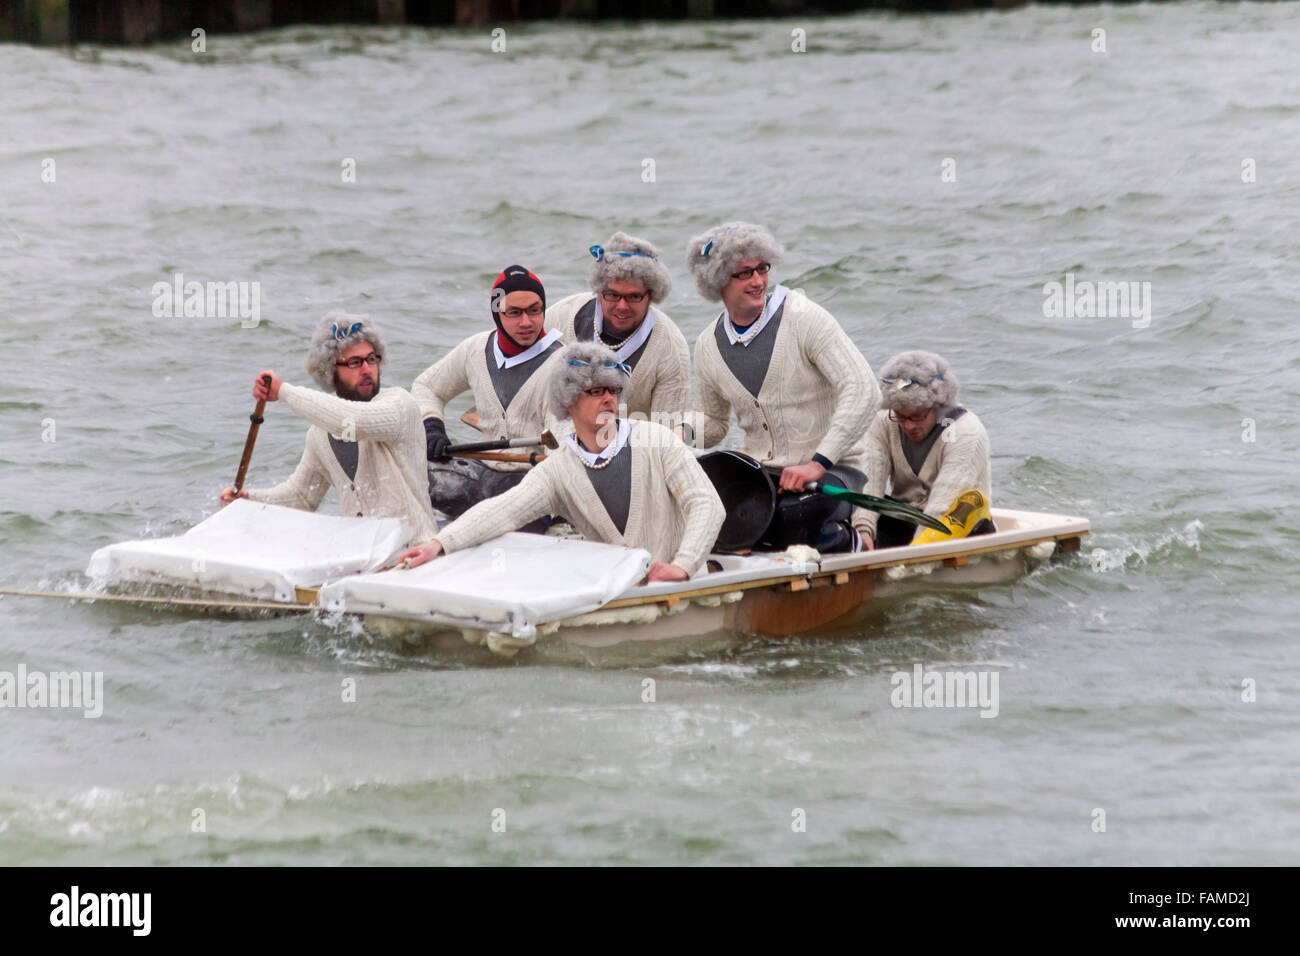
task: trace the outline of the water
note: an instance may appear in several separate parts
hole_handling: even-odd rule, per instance
[[[711,316],[683,268],[685,240],[718,220],[766,222],[789,250],[778,277],[830,308],[876,367],[905,347],[948,355],[993,438],[995,501],[1093,519],[1082,559],[1003,586],[944,591],[886,603],[859,631],[836,638],[746,641],[666,658],[469,664],[401,653],[343,621],[220,618],[0,597],[0,669],[104,671],[105,711],[0,711],[0,861],[7,863],[784,863],[1295,864],[1300,857],[1296,441],[1300,346],[1293,281],[1300,244],[1300,79],[1293,70],[1297,6],[1193,4],[825,20],[511,28],[505,55],[490,52],[487,32],[306,27],[210,41],[200,57],[183,42],[146,49],[0,47],[0,176],[5,374],[0,401],[0,584],[78,587],[90,551],[115,540],[179,532],[207,515],[238,464],[254,373],[270,365],[301,384],[306,333],[332,307],[374,313],[389,338],[388,384],[403,384],[487,321],[490,278],[514,260],[536,269],[556,298],[582,288],[589,246],[621,228],[661,243],[677,283],[666,309],[693,339]],[[999,673],[1000,713],[892,708],[890,676],[915,664]],[[180,270],[188,279],[261,282],[263,322],[153,317],[151,286]],[[1153,318],[1144,329],[1123,318],[1045,319],[1043,283],[1077,279],[1152,282]],[[303,425],[275,406],[257,444],[251,483],[285,476],[300,456]],[[808,53],[790,52],[794,27],[807,29]],[[643,678],[656,680],[656,703],[641,702]],[[1100,25],[1109,52],[1090,49]]]

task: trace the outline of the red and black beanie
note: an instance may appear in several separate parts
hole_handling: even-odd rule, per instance
[[[504,352],[511,355],[520,353],[524,349],[505,330],[500,321],[499,308],[506,295],[516,291],[528,291],[536,293],[540,297],[543,310],[546,306],[545,290],[541,281],[534,273],[519,265],[512,265],[505,268],[499,275],[493,284],[490,301],[490,307],[493,319],[498,331],[498,338]]]
[[[499,304],[505,295],[518,291],[528,291],[536,293],[540,298],[544,309],[546,304],[545,290],[541,281],[534,273],[519,265],[512,265],[505,268],[496,279],[492,288],[491,305],[494,321],[496,318]]]

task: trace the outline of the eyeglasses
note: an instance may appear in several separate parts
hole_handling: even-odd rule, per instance
[[[544,312],[544,306],[538,303],[523,309],[514,307],[501,310],[501,315],[513,319],[517,319],[526,313],[530,317],[541,316]]]
[[[930,415],[932,410],[928,409],[911,415],[899,415],[895,410],[890,410],[888,414],[889,420],[894,423],[899,424],[920,425]]]
[[[762,263],[758,266],[753,268],[741,270],[731,274],[731,278],[742,281],[749,280],[756,272],[760,275],[767,275],[771,267],[770,263]]]
[[[624,388],[613,386],[597,386],[590,388],[584,389],[583,394],[595,398],[601,397],[607,392],[617,399],[621,394]]]
[[[368,365],[378,367],[382,361],[382,357],[377,352],[373,352],[366,356],[354,356],[345,361],[336,361],[336,366],[345,366],[352,370],[358,370],[364,365]]]
[[[638,304],[645,300],[649,294],[648,292],[625,294],[620,294],[610,291],[602,291],[601,297],[604,302],[612,305],[617,303],[621,299],[625,300],[630,304]]]
[[[603,368],[608,368],[621,370],[624,374],[630,376],[631,368],[628,364],[623,363],[605,361],[598,364]],[[592,363],[576,359],[567,360],[569,365],[577,367],[593,367]]]

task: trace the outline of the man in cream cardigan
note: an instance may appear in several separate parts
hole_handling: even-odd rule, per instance
[[[446,403],[468,390],[472,391],[483,440],[528,438],[540,435],[548,426],[545,402],[545,375],[541,373],[562,346],[560,331],[545,328],[545,290],[539,278],[521,265],[505,268],[493,284],[489,303],[495,328],[471,336],[416,378],[411,391],[418,402],[425,429],[429,493],[434,507],[455,518],[474,504],[515,486],[522,478],[527,464],[446,457],[445,450],[450,443],[444,423]],[[519,453],[545,453],[541,445],[514,449]]]
[[[567,345],[548,376],[549,404],[554,415],[568,414],[574,429],[559,449],[531,470],[515,488],[473,507],[426,544],[404,553],[414,567],[440,555],[479,545],[546,514],[563,514],[587,540],[647,549],[651,556],[650,581],[683,581],[702,568],[726,515],[714,488],[691,453],[672,432],[655,423],[616,418],[616,409],[630,373],[611,350],[596,343],[584,342]]]
[[[671,278],[653,244],[618,231],[603,246],[595,245],[588,249],[594,259],[587,277],[591,292],[578,293],[561,300],[547,310],[547,324],[561,331],[565,341],[596,341],[609,347],[632,371],[620,404],[619,416],[653,421],[671,428],[680,423],[690,398],[690,351],[685,338],[675,323],[657,307],[671,293]]]
[[[990,443],[987,433],[977,415],[957,403],[959,383],[948,362],[937,354],[916,350],[893,356],[882,369],[883,405],[868,430],[867,493],[883,497],[890,485],[890,496],[938,517],[945,514],[965,489],[980,490],[986,503],[991,499]],[[917,526],[868,511],[870,530],[878,548],[910,544]],[[996,530],[987,519],[969,530],[970,536]]]
[[[380,372],[387,355],[382,335],[369,316],[333,313],[323,318],[313,337],[306,368],[325,393],[284,382],[273,370],[263,371],[254,382],[253,398],[273,402],[281,400],[311,424],[301,462],[288,480],[268,489],[223,490],[221,497],[223,506],[238,497],[314,512],[331,486],[338,491],[342,515],[405,518],[411,531],[410,541],[425,540],[437,527],[428,498],[424,435],[417,402],[402,388],[380,389]]]
[[[700,447],[714,447],[728,434],[732,412],[744,433],[743,452],[778,474],[780,491],[795,493],[835,469],[826,480],[859,491],[865,478],[865,431],[879,406],[880,394],[868,363],[831,314],[798,291],[779,285],[768,293],[768,272],[781,258],[782,248],[765,228],[749,223],[735,222],[718,226],[691,240],[687,252],[688,264],[698,290],[706,300],[723,302],[724,310],[702,332],[695,347],[696,392],[693,410],[684,423],[682,437]],[[868,545],[860,535],[872,526],[864,510],[853,508],[849,522],[830,520],[837,503],[825,498],[824,517],[827,525],[808,534],[822,552],[852,551]],[[783,496],[782,501],[795,504],[815,523],[819,515],[814,502]]]

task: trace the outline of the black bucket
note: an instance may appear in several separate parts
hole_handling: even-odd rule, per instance
[[[817,547],[825,524],[831,521],[848,519],[852,509],[847,502],[814,492],[780,492],[773,518],[757,542],[756,550],[780,551],[797,544]],[[828,480],[829,484],[839,484],[833,475]]]
[[[782,551],[792,545],[803,544],[831,553],[848,547],[851,540],[847,527],[853,507],[842,500],[811,492],[778,492],[781,469],[773,466],[763,466],[747,455],[734,451],[721,451],[697,459],[719,494],[727,514],[714,548],[718,551],[736,551],[748,549],[763,551]],[[857,491],[863,487],[865,475],[845,465],[826,471],[823,481]],[[836,522],[844,524],[843,547],[834,544],[831,551],[823,550],[829,545],[826,536]]]
[[[753,547],[762,537],[772,520],[776,509],[776,486],[768,472],[752,458],[736,451],[720,451],[701,456],[698,461],[715,488],[726,510],[726,516],[713,549],[719,551],[735,551]]]

